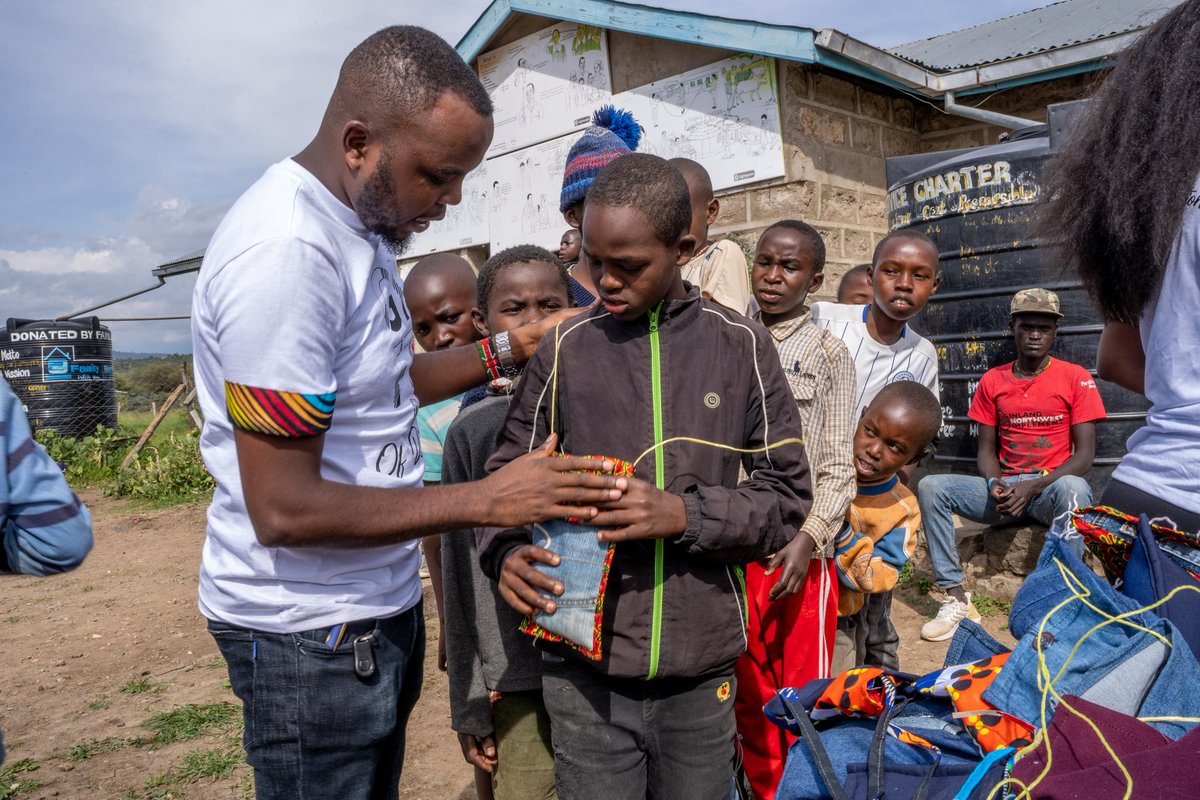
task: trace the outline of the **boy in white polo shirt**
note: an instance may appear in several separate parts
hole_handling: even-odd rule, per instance
[[[812,305],[813,320],[819,326],[831,331],[846,344],[855,363],[857,378],[855,407],[859,412],[867,407],[883,386],[898,380],[915,380],[939,396],[937,354],[931,343],[908,326],[908,321],[922,309],[939,285],[938,249],[929,237],[917,231],[903,230],[886,235],[876,247],[868,275],[875,299],[867,305],[847,305],[820,301]]]

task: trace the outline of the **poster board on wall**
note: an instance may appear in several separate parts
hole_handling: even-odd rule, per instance
[[[488,179],[487,165],[485,161],[463,179],[460,204],[448,207],[444,218],[431,223],[428,229],[414,236],[410,254],[421,255],[486,244],[489,240],[489,196],[491,185]]]
[[[573,132],[556,139],[490,159],[488,164],[491,253],[495,254],[501,250],[518,244],[533,244],[556,250],[562,234],[568,226],[558,209],[564,165],[571,146],[579,136]]]
[[[687,157],[700,163],[709,171],[715,190],[785,176],[775,64],[772,58],[745,53],[619,94],[611,100],[619,108],[629,109],[645,131],[637,151],[653,153],[664,158]]]
[[[562,22],[482,55],[477,60],[479,76],[494,104],[495,135],[487,157],[506,153],[585,128],[593,111],[609,99],[611,92],[607,38],[604,30],[599,27]]]

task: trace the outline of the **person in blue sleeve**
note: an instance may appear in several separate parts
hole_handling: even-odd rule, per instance
[[[17,573],[42,576],[69,571],[79,565],[93,546],[92,524],[89,512],[68,485],[59,467],[35,441],[22,405],[7,383],[0,378],[0,439],[5,457],[5,465],[0,483],[0,573]],[[4,759],[3,739],[0,734],[0,764]]]

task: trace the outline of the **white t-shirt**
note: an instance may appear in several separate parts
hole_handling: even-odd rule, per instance
[[[826,302],[812,303],[812,318],[816,325],[829,331],[841,339],[848,349],[855,365],[857,380],[857,394],[854,408],[856,416],[867,407],[882,388],[889,383],[904,380],[917,381],[931,390],[935,396],[940,398],[938,379],[938,364],[936,351],[930,342],[905,325],[897,342],[891,346],[878,342],[869,333],[866,322],[869,305],[851,305]]]
[[[332,421],[324,435],[321,475],[331,481],[370,487],[420,487],[423,469],[416,418],[417,403],[410,375],[412,333],[394,257],[361,223],[354,211],[337,200],[313,175],[289,159],[274,165],[235,203],[212,237],[194,290],[192,327],[197,394],[205,419],[200,445],[205,463],[218,484],[210,507],[200,575],[199,608],[207,618],[278,634],[327,627],[340,622],[389,616],[413,607],[421,597],[416,542],[370,548],[266,547],[258,543],[245,506],[229,413],[268,413],[247,400],[248,409],[226,403],[227,384],[289,394],[310,412],[333,403]]]
[[[1179,232],[1155,297],[1143,313],[1139,327],[1145,355],[1145,394],[1152,404],[1144,425],[1127,440],[1128,452],[1111,477],[1146,491],[1188,511],[1200,512],[1200,380],[1200,294],[1200,178],[1185,204]]]

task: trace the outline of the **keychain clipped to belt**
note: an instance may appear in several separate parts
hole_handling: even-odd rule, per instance
[[[376,671],[376,662],[372,648],[377,634],[373,631],[356,638],[353,642],[354,672],[359,678],[366,679],[372,677]]]

